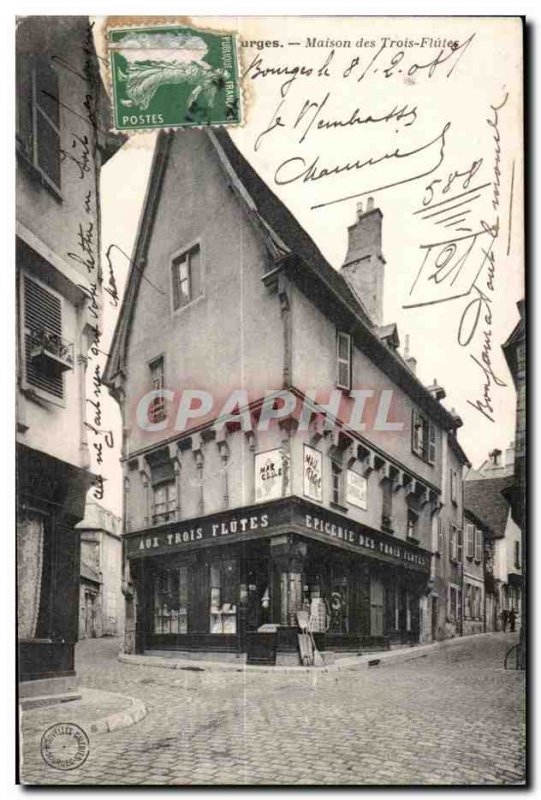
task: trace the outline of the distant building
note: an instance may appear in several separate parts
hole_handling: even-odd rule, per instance
[[[487,631],[486,618],[487,607],[486,596],[487,587],[486,574],[485,543],[491,532],[487,525],[474,514],[468,507],[467,500],[465,500],[463,538],[463,614],[462,631],[463,635],[479,634]]]
[[[486,622],[487,630],[501,630],[502,612],[514,609],[519,620],[522,612],[521,567],[522,558],[521,547],[521,530],[513,520],[510,506],[504,495],[513,483],[513,476],[464,481],[465,508],[486,526],[485,546],[489,577],[486,582],[487,604]]]
[[[476,469],[472,469],[468,473],[467,479],[482,478],[505,477],[513,474],[515,465],[515,442],[513,441],[505,451],[495,448],[488,454],[488,458]]]
[[[526,404],[526,331],[525,308],[524,299],[517,303],[520,319],[508,339],[502,347],[506,359],[515,385],[517,395],[515,429],[516,447],[514,477],[513,483],[506,492],[506,496],[510,502],[513,519],[520,529],[521,533],[521,549],[522,553],[521,564],[521,585],[516,590],[521,592],[525,599],[527,584],[527,517],[526,432],[527,413]],[[520,636],[521,649],[520,662],[524,669],[526,662],[526,640],[525,633],[526,629],[525,618],[526,605],[524,601],[521,619]]]
[[[74,526],[83,518],[86,494],[93,482],[90,466],[85,383],[89,352],[99,326],[101,298],[99,174],[103,164],[119,148],[121,140],[108,134],[110,104],[101,80],[88,17],[27,16],[17,20],[17,182],[16,189],[17,347],[17,606],[20,694],[48,694],[68,690],[75,680],[74,649],[78,634],[80,540]]]
[[[89,502],[86,507],[84,520],[76,526],[81,538],[81,573],[80,596],[79,639],[106,636],[119,636],[123,634],[124,626],[124,600],[121,589],[122,569],[122,542],[121,538],[122,524],[121,518],[116,516],[96,503]]]

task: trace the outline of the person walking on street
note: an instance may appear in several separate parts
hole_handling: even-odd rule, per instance
[[[516,611],[513,607],[509,613],[509,618],[510,630],[511,632],[515,632],[516,617],[517,616]]]
[[[506,632],[507,625],[508,619],[508,611],[504,608],[501,612],[502,632]]]

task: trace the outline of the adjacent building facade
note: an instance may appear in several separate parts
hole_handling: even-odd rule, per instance
[[[124,606],[124,598],[121,590],[122,570],[122,520],[95,502],[87,502],[84,519],[77,526],[81,542],[81,571],[80,594],[79,639],[105,636],[119,636],[123,634]]]
[[[325,646],[336,651],[445,637],[447,616],[455,620],[460,597],[448,594],[449,581],[459,582],[454,543],[462,525],[461,471],[467,460],[455,436],[461,420],[444,408],[439,386],[425,387],[416,376],[414,360],[400,355],[396,325],[382,325],[384,261],[381,239],[382,213],[369,202],[349,230],[348,254],[339,273],[330,266],[302,228],[241,155],[224,130],[160,134],[124,300],[104,378],[122,410],[124,434],[126,649],[131,652],[167,648],[244,652],[257,629],[268,624],[295,630],[297,611],[308,609],[315,633],[325,633]]]
[[[74,648],[78,631],[80,541],[74,526],[83,518],[86,493],[92,484],[86,421],[85,374],[90,349],[99,324],[101,281],[99,258],[99,169],[119,144],[106,134],[105,99],[94,50],[91,27],[86,17],[24,17],[17,22],[17,226],[16,230],[18,347],[17,356],[17,575],[20,692],[50,692],[64,689],[74,678]]]
[[[507,475],[477,479],[475,473],[467,475],[467,479],[464,484],[466,513],[479,521],[480,525],[485,526],[485,590],[486,594],[485,625],[487,631],[501,630],[503,626],[502,612],[514,611],[516,626],[520,622],[523,604],[522,581],[522,550],[520,529],[513,519],[511,508],[507,499],[507,494],[514,480],[512,472]]]

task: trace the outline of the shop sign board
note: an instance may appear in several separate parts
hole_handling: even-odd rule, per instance
[[[229,541],[234,542],[244,539],[267,537],[286,532],[318,539],[372,558],[377,558],[427,573],[430,567],[430,553],[419,547],[365,526],[299,498],[285,498],[265,505],[258,505],[182,522],[178,522],[125,537],[128,558],[136,558],[189,550]]]
[[[322,463],[322,456],[321,452],[310,446],[305,444],[303,454],[303,491],[305,496],[318,502],[322,502],[323,498]]]
[[[359,508],[366,510],[368,505],[367,488],[368,483],[366,478],[353,470],[348,469],[346,472],[346,502]]]
[[[284,491],[285,469],[283,449],[279,448],[255,454],[255,496],[256,502],[262,502],[277,499],[283,496]]]

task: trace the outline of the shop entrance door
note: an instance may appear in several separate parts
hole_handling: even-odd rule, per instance
[[[384,590],[382,581],[378,578],[372,577],[370,584],[370,636],[383,636],[384,626]]]
[[[257,631],[260,626],[271,621],[271,603],[268,561],[261,559],[251,560],[246,561],[245,589],[246,593],[245,602],[245,630],[249,632]]]
[[[87,591],[85,594],[85,638],[94,638],[96,635],[96,629],[95,620],[96,616],[95,597],[93,593]]]

